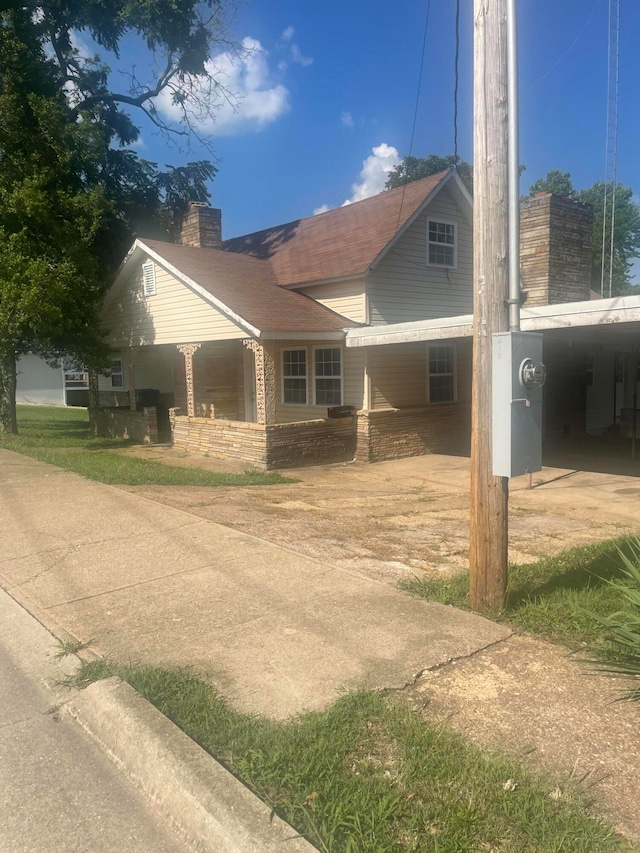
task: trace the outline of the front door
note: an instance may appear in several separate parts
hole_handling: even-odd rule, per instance
[[[245,421],[255,423],[257,419],[256,404],[256,387],[255,364],[255,356],[254,351],[244,348],[244,401]]]

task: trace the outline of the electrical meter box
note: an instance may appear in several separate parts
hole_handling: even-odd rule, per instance
[[[513,477],[542,469],[542,388],[546,379],[546,372],[542,359],[543,334],[522,332],[493,333],[492,340],[492,468],[494,476]]]

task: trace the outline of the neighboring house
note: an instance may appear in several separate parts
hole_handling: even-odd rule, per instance
[[[60,406],[75,406],[86,407],[88,403],[88,372],[78,365],[62,360],[56,364],[50,364],[44,359],[29,352],[18,359],[16,375],[16,402],[21,403]]]
[[[103,316],[116,366],[117,386],[104,388],[107,377],[93,380],[91,417],[97,431],[153,441],[171,436],[174,445],[271,469],[356,459],[370,461],[435,452],[465,452],[470,432],[472,313],[472,202],[456,172],[449,171],[329,212],[223,242],[220,211],[193,203],[184,222],[179,245],[138,238],[105,298]],[[596,373],[607,360],[604,353],[627,351],[605,326],[613,317],[633,331],[640,316],[640,299],[590,301],[591,215],[587,205],[543,194],[525,202],[522,215],[523,326],[547,330],[550,373],[546,424],[549,435],[584,427],[585,411],[598,409]],[[619,398],[619,419],[626,405]]]

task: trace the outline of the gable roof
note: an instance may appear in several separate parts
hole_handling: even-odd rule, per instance
[[[286,287],[363,274],[411,223],[437,191],[451,180],[460,182],[454,170],[448,170],[355,203],[321,214],[225,241],[222,246],[227,252],[269,261],[277,284]]]
[[[154,240],[137,239],[133,248],[146,253],[178,279],[197,292],[214,307],[250,334],[257,336],[275,332],[318,333],[342,331],[345,327],[354,325],[352,321],[334,312],[307,296],[285,290],[277,286],[270,264],[252,257],[233,254],[221,250],[197,248]]]

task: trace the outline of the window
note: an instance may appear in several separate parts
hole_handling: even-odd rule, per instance
[[[319,348],[314,350],[315,358],[315,404],[321,406],[332,406],[342,404],[341,352],[340,348]]]
[[[83,389],[88,388],[88,373],[81,368],[77,369],[78,370],[65,369],[64,378],[65,376],[65,387],[68,389]]]
[[[456,223],[428,220],[428,264],[431,265],[454,268],[457,262],[456,255]]]
[[[156,294],[155,266],[153,261],[147,261],[142,265],[143,277],[143,292],[145,297],[154,296]]]
[[[306,405],[308,400],[307,387],[307,349],[288,349],[282,351],[283,369],[283,403],[288,404]]]
[[[428,352],[428,403],[456,402],[455,354],[455,347],[451,345],[431,345]]]
[[[110,371],[112,388],[124,388],[124,378],[123,373],[122,360],[116,359],[111,362],[111,367]]]

